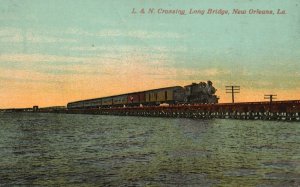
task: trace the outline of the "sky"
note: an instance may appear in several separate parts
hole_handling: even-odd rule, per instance
[[[37,105],[41,107],[64,105],[71,101],[105,96],[170,86],[183,86],[195,82],[211,80],[217,90],[216,94],[220,97],[220,102],[231,102],[231,96],[225,93],[225,85],[239,85],[242,89],[235,99],[238,102],[264,100],[264,94],[277,94],[278,100],[300,99],[300,0],[201,0],[188,0],[184,1],[172,0],[62,0],[0,0],[0,108],[30,107]],[[269,15],[255,14],[238,15],[231,13],[233,9],[248,10],[273,10],[274,14]],[[230,14],[189,14],[189,9],[198,10],[219,9],[228,10]],[[185,10],[186,15],[159,13],[163,10]],[[277,9],[285,10],[287,14],[277,14]],[[154,13],[146,13],[150,8],[154,8]],[[146,14],[139,13],[144,8]],[[133,8],[137,13],[133,14]]]

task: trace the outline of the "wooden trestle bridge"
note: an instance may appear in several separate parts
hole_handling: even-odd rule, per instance
[[[109,115],[132,116],[167,117],[187,118],[210,119],[216,118],[225,119],[232,119],[255,120],[268,120],[291,121],[300,121],[300,100],[291,100],[289,101],[258,102],[229,103],[211,104],[185,105],[155,106],[133,107],[106,108],[92,109],[81,109],[63,110],[51,111],[54,112],[62,113],[81,114],[88,114]],[[42,110],[39,111],[43,112]]]

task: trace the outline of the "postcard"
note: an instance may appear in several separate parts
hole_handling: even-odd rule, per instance
[[[85,0],[0,0],[0,157],[0,185],[9,186],[27,185],[48,186],[246,186],[300,186],[299,154],[300,82],[300,0],[281,0],[187,0],[183,1],[167,0]]]

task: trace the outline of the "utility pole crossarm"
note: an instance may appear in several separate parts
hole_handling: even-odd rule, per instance
[[[277,94],[265,94],[264,97],[264,99],[268,99],[270,101],[270,105],[271,104],[273,100],[277,99],[276,96],[277,98]]]
[[[232,103],[234,103],[234,94],[236,93],[240,93],[240,86],[235,86],[231,85],[233,86],[225,86],[226,90],[226,93],[228,93],[232,94]]]

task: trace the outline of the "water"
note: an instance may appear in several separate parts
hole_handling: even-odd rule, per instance
[[[43,186],[180,186],[300,186],[300,123],[257,121],[221,120],[202,120],[155,118],[81,115],[13,113],[7,114],[0,113],[0,184],[4,186],[34,185]]]

